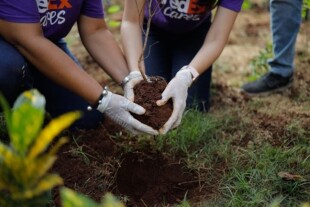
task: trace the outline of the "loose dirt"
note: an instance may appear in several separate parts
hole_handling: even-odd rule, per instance
[[[161,99],[161,95],[168,83],[163,78],[159,77],[150,77],[149,82],[144,80],[135,86],[134,90],[135,98],[134,102],[145,108],[146,110],[145,114],[141,115],[132,114],[135,118],[143,123],[152,127],[153,129],[158,130],[167,122],[170,117],[172,113],[173,107],[171,99],[163,106],[157,106],[156,101]]]

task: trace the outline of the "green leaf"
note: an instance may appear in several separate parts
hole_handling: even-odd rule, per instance
[[[28,199],[41,195],[47,191],[55,187],[63,184],[63,181],[61,177],[55,174],[50,174],[45,176],[34,186],[36,187],[25,189],[25,190],[18,193],[16,191],[12,196],[12,197],[14,200],[23,199]]]
[[[77,111],[73,112],[69,112],[58,117],[52,120],[40,133],[36,139],[35,143],[34,144],[31,148],[29,152],[28,156],[30,159],[34,158],[44,151],[56,136],[61,132],[68,127],[81,116],[81,113]]]
[[[29,185],[35,185],[37,181],[47,174],[49,170],[53,165],[55,162],[57,158],[56,156],[51,156],[47,154],[45,154],[34,160],[30,159],[32,160],[25,159],[25,165],[28,166],[24,169],[24,173],[22,174],[23,178],[23,183],[25,183]]]
[[[63,207],[98,207],[98,205],[93,201],[89,198],[84,195],[76,193],[76,192],[67,188],[62,188],[60,192],[61,196],[61,200],[62,204]]]
[[[12,152],[11,148],[10,148],[1,142],[0,143],[0,167],[2,168],[4,165],[9,166],[14,162],[16,161],[16,155]]]
[[[103,197],[100,207],[124,207],[124,205],[119,201],[118,201],[114,195],[110,193],[108,193]]]
[[[121,11],[121,6],[117,4],[113,5],[109,7],[108,6],[107,13],[109,14],[113,14],[118,12]]]
[[[110,28],[116,28],[120,27],[121,23],[121,21],[113,20],[109,20],[107,23]]]
[[[249,10],[251,7],[252,6],[250,1],[249,0],[245,0],[242,5],[242,10]]]
[[[19,96],[15,102],[13,108],[11,123],[11,127],[9,132],[11,139],[11,144],[18,154],[23,155],[27,152],[28,148],[32,143],[37,135],[41,128],[43,123],[45,110],[44,111],[45,104],[45,100],[44,96],[39,93],[36,89],[32,89],[34,90],[26,91]]]
[[[45,99],[43,95],[36,89],[31,89],[33,90],[29,90],[22,93],[16,100],[13,107],[14,109],[19,107],[25,104],[28,104],[36,108],[40,109],[44,111],[45,105]]]

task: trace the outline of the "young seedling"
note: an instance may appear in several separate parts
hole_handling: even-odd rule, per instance
[[[152,6],[153,0],[146,0],[147,7],[148,9],[149,17],[147,21],[147,25],[146,30],[144,35],[145,37],[141,54],[140,55],[138,61],[138,68],[141,73],[142,77],[143,77],[144,81],[150,82],[150,79],[148,79],[145,73],[145,72],[142,67],[142,63],[144,60],[145,59],[144,56],[147,44],[150,30],[151,25],[151,21],[154,15],[155,15],[159,8],[159,6],[158,6],[153,10],[152,11]],[[144,32],[143,25],[140,25],[141,31]],[[138,12],[140,16],[142,11],[143,13],[143,10]],[[137,1],[135,1],[138,10],[138,5]],[[144,4],[143,9],[145,6]]]
[[[171,116],[173,107],[172,101],[170,101],[166,104],[162,106],[158,106],[155,102],[161,99],[161,95],[167,86],[167,82],[164,78],[159,76],[147,77],[144,70],[143,65],[142,65],[145,59],[145,51],[147,48],[147,44],[149,36],[151,24],[152,19],[161,8],[161,3],[154,4],[154,0],[145,0],[144,5],[138,5],[137,1],[135,1],[138,12],[141,20],[141,13],[144,12],[144,8],[148,12],[148,16],[147,25],[144,31],[143,25],[139,25],[141,30],[144,34],[144,40],[141,53],[138,59],[138,68],[143,78],[134,88],[135,100],[133,101],[146,109],[145,114],[141,115],[137,115],[133,114],[133,116],[141,122],[152,127],[154,129],[158,130],[162,128],[169,118]],[[150,50],[150,48],[147,49]]]

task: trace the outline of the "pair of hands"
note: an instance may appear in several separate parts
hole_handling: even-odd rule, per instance
[[[108,116],[114,121],[126,129],[133,133],[146,133],[154,135],[167,133],[171,129],[177,127],[181,122],[183,113],[185,109],[186,105],[187,91],[193,80],[191,71],[187,68],[180,70],[172,80],[171,80],[162,94],[162,99],[157,101],[157,105],[160,106],[164,105],[171,98],[173,102],[173,111],[171,116],[162,128],[158,131],[140,122],[133,117],[130,112],[140,115],[145,114],[145,109],[139,105],[133,103],[134,95],[133,88],[143,79],[141,73],[138,71],[133,71],[127,76],[123,85],[124,89],[124,97],[110,92],[105,96],[102,99],[97,109]]]

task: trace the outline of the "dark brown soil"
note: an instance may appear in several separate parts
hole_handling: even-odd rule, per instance
[[[181,160],[180,158],[174,157],[170,157],[159,152],[155,152],[148,147],[141,150],[137,149],[131,152],[123,152],[133,144],[131,140],[114,141],[115,133],[121,129],[108,120],[101,128],[87,131],[79,131],[71,142],[62,147],[57,160],[52,171],[58,173],[64,180],[64,185],[86,195],[99,202],[102,196],[107,192],[111,192],[120,198],[127,207],[139,207],[160,205],[160,206],[176,204],[181,202],[185,196],[188,198],[202,194],[198,192],[199,186],[197,173],[191,172]],[[55,189],[53,193],[54,201],[56,206],[60,207],[59,194],[58,189]]]
[[[176,162],[165,157],[159,153],[148,153],[136,151],[138,152],[127,153],[123,157],[122,164],[118,171],[116,178],[117,187],[120,194],[129,196],[132,200],[126,206],[154,206],[160,199],[160,202],[164,201],[168,204],[177,203],[181,201],[189,190],[197,187],[198,183],[197,177],[194,173],[187,170],[184,164]]]
[[[146,81],[142,81],[134,87],[135,98],[134,102],[140,105],[146,109],[145,114],[139,115],[133,114],[134,117],[143,123],[150,126],[154,129],[158,130],[165,124],[170,117],[172,113],[173,109],[172,100],[168,101],[165,105],[161,106],[157,106],[156,101],[161,99],[161,95],[168,83],[162,78],[157,76],[155,77],[150,77],[150,82]]]

